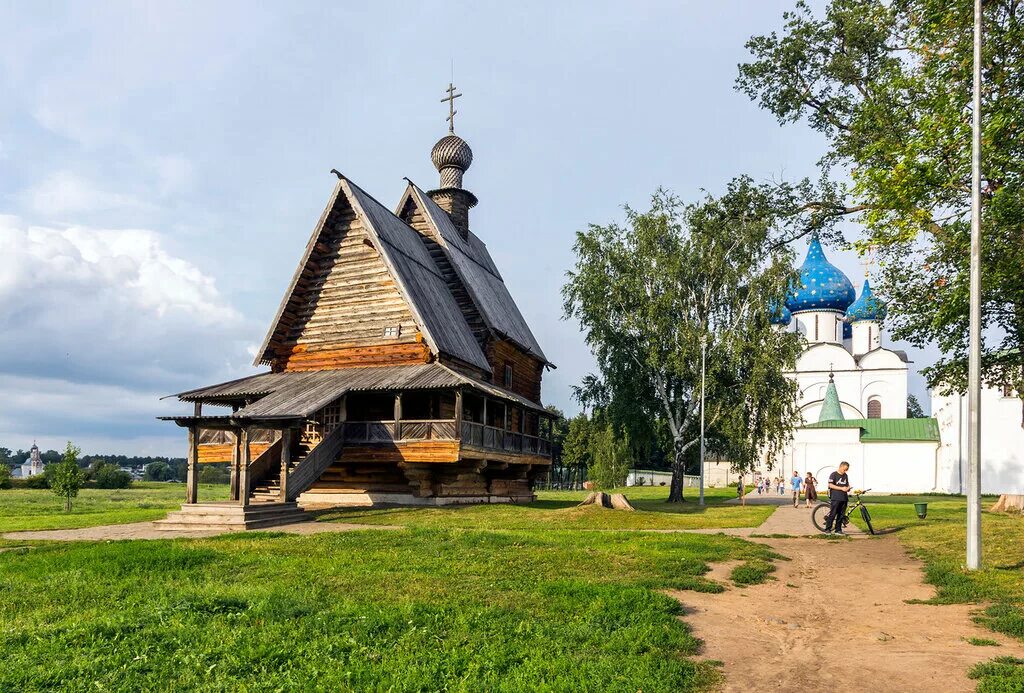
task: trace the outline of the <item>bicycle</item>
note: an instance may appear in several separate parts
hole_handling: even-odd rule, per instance
[[[834,531],[843,531],[849,524],[852,514],[859,508],[861,517],[865,523],[871,535],[875,534],[871,521],[870,515],[861,497],[871,489],[860,491],[851,491],[850,494],[856,496],[855,502],[849,504],[844,515],[833,524]],[[819,531],[826,532],[826,519],[831,505],[827,502],[820,502],[812,512],[812,522]]]

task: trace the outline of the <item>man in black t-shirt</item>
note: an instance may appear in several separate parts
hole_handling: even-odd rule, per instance
[[[847,472],[850,466],[848,462],[842,461],[838,467],[838,471],[831,473],[828,480],[828,485],[830,500],[830,510],[825,519],[826,523],[825,532],[830,533],[835,529],[835,534],[843,534],[843,524],[842,519],[845,514],[848,503],[848,495],[851,487],[848,478]]]

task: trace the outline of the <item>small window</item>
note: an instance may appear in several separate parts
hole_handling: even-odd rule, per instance
[[[384,338],[396,338],[400,336],[401,330],[400,324],[393,326],[388,326],[384,328],[383,333]]]
[[[877,419],[881,418],[881,404],[880,400],[876,398],[873,398],[868,400],[867,409],[867,415],[869,419]]]
[[[504,369],[504,386],[507,388],[511,388],[513,384],[513,365],[509,362],[505,362]]]

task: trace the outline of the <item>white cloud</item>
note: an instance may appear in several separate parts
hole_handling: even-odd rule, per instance
[[[133,197],[100,189],[84,178],[70,171],[62,170],[52,174],[23,194],[23,198],[29,207],[39,214],[49,218],[123,208],[138,208],[146,206]]]
[[[187,190],[190,186],[194,175],[194,170],[190,161],[184,157],[171,155],[157,157],[153,164],[157,180],[157,189],[160,196],[164,197]]]
[[[215,378],[245,363],[245,350],[259,332],[218,292],[214,280],[188,261],[168,253],[159,234],[149,230],[103,230],[80,227],[61,228],[27,227],[14,217],[0,216],[0,305],[10,308],[0,313],[0,331],[19,338],[0,341],[0,362],[6,372],[75,381],[123,384],[131,388],[172,386]]]

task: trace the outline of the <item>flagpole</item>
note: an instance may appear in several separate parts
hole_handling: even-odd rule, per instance
[[[981,67],[982,57],[982,0],[974,0],[973,90],[972,143],[971,236],[970,253],[970,321],[968,389],[968,467],[966,560],[969,571],[981,568],[982,539],[981,534],[981,448],[980,444],[981,364],[981,129],[982,83]]]

